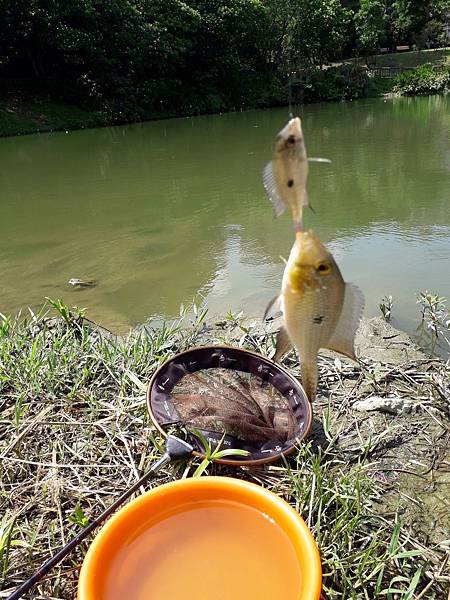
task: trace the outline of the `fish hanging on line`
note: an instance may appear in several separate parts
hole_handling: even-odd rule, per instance
[[[331,163],[329,159],[319,158],[308,158],[306,152],[300,117],[296,117],[289,120],[288,124],[277,134],[272,161],[267,164],[263,171],[263,184],[273,206],[275,218],[283,213],[286,207],[290,209],[294,222],[295,231],[303,230],[302,212],[305,206],[312,209],[306,189],[306,185],[309,167],[309,162],[318,162]]]
[[[303,388],[311,402],[315,399],[318,379],[317,361],[319,348],[327,348],[341,353],[356,361],[354,349],[354,337],[364,308],[364,297],[360,290],[352,284],[344,282],[339,269],[331,254],[316,236],[312,232],[298,231],[283,276],[281,293],[269,303],[264,316],[279,302],[283,315],[284,325],[278,333],[276,345],[276,352],[273,360],[277,361],[294,346],[299,355]]]

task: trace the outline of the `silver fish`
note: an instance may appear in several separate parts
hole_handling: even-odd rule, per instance
[[[308,162],[314,161],[319,162],[332,162],[327,159],[321,158],[312,158],[308,159],[306,151],[300,117],[294,117],[288,123],[277,135],[272,160],[263,170],[263,184],[273,206],[275,218],[283,213],[286,207],[290,209],[294,222],[295,229],[300,231],[303,227],[302,217],[303,207],[311,207],[306,189],[306,185],[309,168]]]

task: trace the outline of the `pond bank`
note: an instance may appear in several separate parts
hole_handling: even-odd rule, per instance
[[[171,118],[195,116],[261,108],[269,108],[288,105],[286,86],[279,83],[278,92],[269,98],[251,101],[239,107],[225,106],[220,109],[202,110],[196,113],[193,107],[184,110],[160,111],[137,109],[135,114],[126,115],[121,112],[103,109],[89,110],[61,99],[53,98],[50,94],[34,93],[26,86],[24,90],[16,89],[0,95],[0,137],[59,131],[65,131],[96,127],[126,124]],[[370,97],[389,96],[395,86],[398,95],[418,95],[444,93],[448,88],[450,80],[450,72],[448,66],[442,73],[434,71],[431,65],[423,65],[414,70],[390,79],[379,77],[369,77],[366,69],[353,64],[344,64],[323,70],[316,70],[303,76],[302,83],[297,82],[291,90],[293,104],[308,104],[320,102],[348,101]],[[8,85],[0,86],[8,89]]]
[[[449,365],[424,355],[407,337],[378,318],[363,323],[357,338],[360,366],[327,353],[320,357],[320,386],[310,440],[287,460],[262,469],[238,470],[210,465],[209,472],[240,477],[260,483],[286,498],[308,521],[320,547],[324,568],[324,589],[328,600],[385,598],[388,587],[398,590],[398,598],[407,598],[408,587],[417,597],[445,599],[448,588],[448,496],[444,488],[448,471]],[[205,343],[237,344],[270,356],[273,352],[273,323],[267,329],[259,323],[229,317],[210,324],[199,314],[188,327],[175,322],[162,327],[144,326],[121,339],[75,316],[65,313],[65,319],[30,318],[26,324],[0,319],[0,434],[2,516],[6,551],[0,554],[3,597],[31,573],[51,553],[128,487],[160,453],[162,441],[149,423],[145,405],[145,384],[158,365],[176,352]],[[74,598],[77,575],[86,547],[81,547],[36,588],[41,596],[63,599]],[[357,403],[373,398],[399,398],[395,410],[367,411]],[[158,477],[152,486],[193,473],[192,467],[169,466]],[[296,376],[300,370],[294,355],[288,355],[283,364]]]
[[[166,114],[148,115],[141,118],[120,120],[102,111],[89,111],[61,101],[51,100],[37,96],[20,102],[15,99],[0,98],[0,137],[5,137],[62,131],[66,131],[137,123],[155,120],[193,116],[199,116],[202,112],[194,115],[178,114]],[[377,92],[370,95],[374,97],[381,96],[390,88],[385,81],[380,81],[377,85]],[[287,104],[282,101],[268,105],[263,108],[269,108]],[[246,111],[255,108],[262,108],[247,106]],[[228,112],[236,112],[231,107]]]
[[[108,125],[107,121],[100,112],[90,112],[70,104],[38,96],[23,99],[19,97],[0,98],[0,137],[4,137],[49,132],[81,129]]]

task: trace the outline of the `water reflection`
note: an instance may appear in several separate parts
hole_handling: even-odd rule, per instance
[[[294,237],[286,215],[274,222],[261,182],[260,171],[269,158],[274,136],[286,119],[286,109],[279,109],[149,123],[115,128],[0,139],[1,174],[0,267],[2,274],[0,311],[13,312],[23,305],[39,305],[44,296],[62,297],[69,303],[88,307],[90,316],[120,332],[154,314],[173,316],[200,291],[214,314],[240,310],[257,315],[279,288],[283,265],[280,255],[287,257]],[[307,223],[332,249],[346,278],[360,285],[366,296],[366,315],[379,314],[378,304],[384,294],[394,295],[394,315],[399,325],[413,331],[418,315],[414,294],[422,288],[450,296],[450,225],[449,99],[443,96],[429,97],[308,106],[300,108],[310,154],[332,158],[332,165],[312,165],[309,183],[310,196],[317,214],[306,214]],[[99,283],[94,289],[73,290],[66,283],[71,277],[94,279]]]

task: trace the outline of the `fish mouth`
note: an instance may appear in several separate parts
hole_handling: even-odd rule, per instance
[[[301,124],[301,120],[298,116],[294,118],[290,119],[286,126],[281,130],[277,136],[277,140],[286,139],[293,135],[293,139],[298,140],[298,139],[303,140],[303,136]]]
[[[310,269],[314,266],[321,255],[323,249],[323,255],[327,254],[323,246],[310,229],[309,231],[298,229],[295,234],[295,256],[296,266],[302,265],[306,268]]]
[[[291,119],[286,127],[286,140],[292,144],[296,143],[297,144],[303,144],[303,134],[301,126],[301,122],[299,117],[294,117],[296,118]]]
[[[303,230],[300,230],[296,232],[296,242],[299,244],[303,244],[307,243],[310,244],[314,242],[316,238],[315,237],[312,231],[312,230],[307,231]]]
[[[299,117],[295,117],[290,120],[288,124],[289,132],[291,134],[293,134],[297,136],[302,136],[302,133],[301,120]]]

